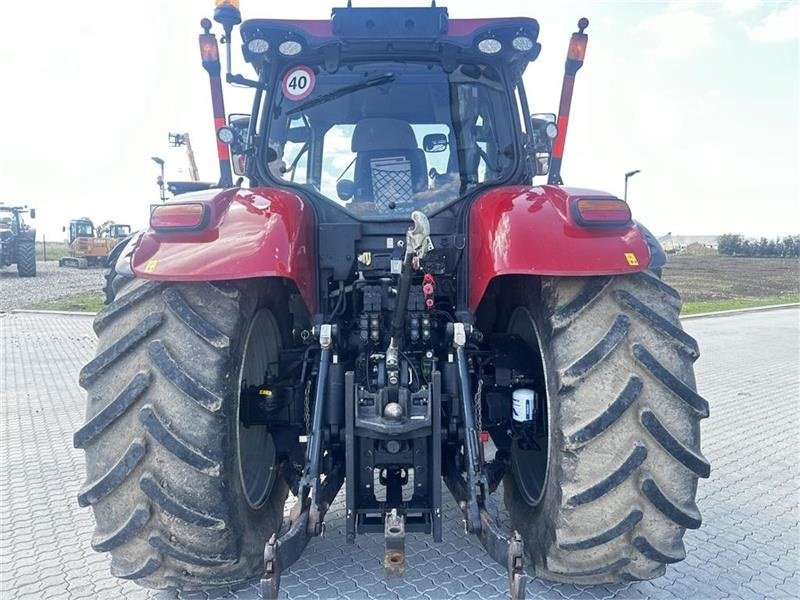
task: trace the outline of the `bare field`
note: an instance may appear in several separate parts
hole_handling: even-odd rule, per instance
[[[671,255],[663,274],[664,280],[678,290],[687,302],[790,296],[797,296],[800,292],[800,259],[764,258],[744,258],[713,255]]]

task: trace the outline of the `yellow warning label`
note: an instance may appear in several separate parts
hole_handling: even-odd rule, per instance
[[[151,273],[155,271],[157,264],[158,260],[150,260],[146,263],[144,271],[148,273]]]
[[[634,253],[625,253],[625,257],[627,261],[630,266],[638,266],[639,264],[638,260]]]

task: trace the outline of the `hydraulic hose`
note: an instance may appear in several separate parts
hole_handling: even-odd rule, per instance
[[[413,254],[406,254],[402,267],[399,282],[397,299],[391,325],[392,327],[392,336],[399,345],[403,337],[405,326],[405,316],[407,308],[412,276]]]

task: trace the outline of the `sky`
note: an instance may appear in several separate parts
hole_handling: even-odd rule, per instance
[[[642,170],[630,179],[628,197],[634,217],[657,234],[710,235],[730,232],[769,237],[800,232],[800,3],[755,0],[644,2],[576,2],[439,0],[453,18],[528,16],[540,21],[542,52],[525,74],[526,89],[533,112],[557,112],[566,47],[579,16],[590,18],[588,51],[583,69],[578,73],[562,172],[565,184],[623,194],[624,172]],[[168,132],[190,132],[202,180],[219,179],[207,75],[200,65],[197,41],[200,19],[213,13],[214,0],[140,0],[136,2],[34,0],[6,3],[3,13],[6,25],[0,40],[0,111],[5,115],[0,153],[0,203],[33,205],[37,210],[36,228],[51,241],[63,240],[62,227],[73,217],[88,216],[98,223],[110,219],[145,227],[150,203],[158,202],[157,166],[149,157],[160,156],[166,161],[166,179],[189,179],[185,152],[168,147]],[[346,0],[289,2],[240,0],[244,18],[329,18],[331,6],[343,6]],[[226,110],[249,113],[251,92],[226,87]],[[422,6],[427,0],[354,0],[354,6]],[[235,50],[234,70],[250,76],[250,68]]]

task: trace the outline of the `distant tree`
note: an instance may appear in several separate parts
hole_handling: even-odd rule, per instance
[[[764,237],[757,239],[748,239],[740,234],[724,234],[718,237],[718,254],[729,256],[758,257],[800,257],[800,235],[792,235],[782,238],[768,239]]]
[[[731,256],[737,255],[737,253],[741,251],[741,247],[743,240],[743,236],[738,234],[723,234],[718,239],[718,250],[719,254]]]

